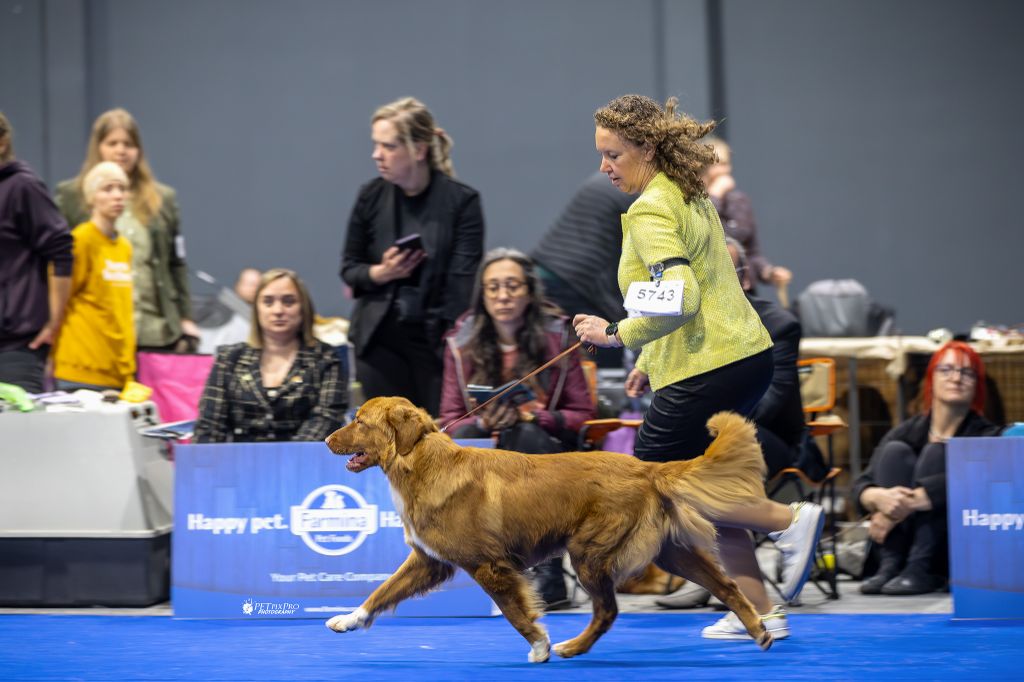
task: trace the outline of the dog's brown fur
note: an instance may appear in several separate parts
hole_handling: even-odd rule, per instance
[[[763,458],[751,424],[734,413],[718,413],[707,422],[715,440],[702,457],[687,461],[651,464],[623,454],[603,452],[571,453],[538,456],[498,450],[460,447],[439,431],[428,415],[403,398],[374,398],[363,405],[352,423],[330,435],[326,443],[335,454],[353,454],[346,468],[356,472],[379,464],[390,482],[412,551],[401,567],[370,595],[357,612],[333,618],[326,625],[339,632],[369,626],[377,615],[409,597],[429,591],[450,578],[458,566],[475,579],[531,645],[530,661],[547,661],[550,644],[545,630],[536,622],[540,615],[537,599],[521,571],[554,554],[567,550],[580,581],[593,600],[593,619],[579,636],[554,646],[556,653],[566,658],[587,652],[618,616],[614,585],[643,570],[652,560],[665,570],[703,585],[735,612],[759,646],[767,650],[772,641],[751,604],[719,567],[713,521],[736,505],[763,497]]]

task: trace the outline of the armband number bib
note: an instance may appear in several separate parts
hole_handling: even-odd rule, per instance
[[[646,282],[631,282],[624,301],[624,308],[633,316],[682,316],[683,304],[684,280],[661,280]]]

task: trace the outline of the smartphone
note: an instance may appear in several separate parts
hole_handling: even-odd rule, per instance
[[[505,390],[512,382],[496,388],[473,384],[467,385],[467,391],[476,402],[479,405]],[[536,399],[533,392],[526,384],[520,384],[499,399],[499,402],[512,402],[515,406]]]
[[[393,245],[404,251],[408,251],[423,250],[423,243],[421,237],[418,233],[414,233],[402,237],[395,241]]]

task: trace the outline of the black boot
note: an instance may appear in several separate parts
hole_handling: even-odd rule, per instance
[[[878,568],[874,575],[864,580],[858,590],[863,594],[881,594],[883,586],[899,574],[905,557],[898,547],[899,543],[888,542],[878,548],[880,557]]]
[[[537,565],[534,570],[537,578],[539,592],[544,603],[546,612],[568,608],[572,605],[568,598],[562,565],[562,556],[556,556]]]
[[[913,525],[913,538],[911,542],[906,564],[901,572],[882,587],[882,594],[891,595],[914,595],[930,593],[941,588],[945,582],[945,578],[932,574],[932,568],[935,554],[942,541],[945,525],[945,517],[932,510],[914,513],[909,519]]]

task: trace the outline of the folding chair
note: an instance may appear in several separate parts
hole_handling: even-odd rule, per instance
[[[614,417],[612,418],[599,418],[586,421],[579,432],[578,447],[581,451],[599,449],[608,433],[624,427],[639,428],[642,423],[643,419],[627,419]],[[593,360],[580,360],[593,404],[598,406],[598,386],[597,365]]]
[[[833,434],[848,427],[840,417],[831,413],[835,405],[835,361],[830,358],[810,358],[799,360],[797,364],[802,403],[809,435],[813,437],[825,437],[827,444],[827,460],[824,475],[816,479],[803,469],[795,466],[785,468],[776,473],[766,484],[768,496],[772,499],[788,486],[792,486],[801,500],[814,502],[822,506],[826,516],[825,534],[816,551],[818,572],[816,576],[812,572],[812,582],[830,599],[839,599],[836,581],[835,549],[836,537],[836,479],[843,470],[834,466]],[[826,582],[827,589],[820,583],[821,578]]]

